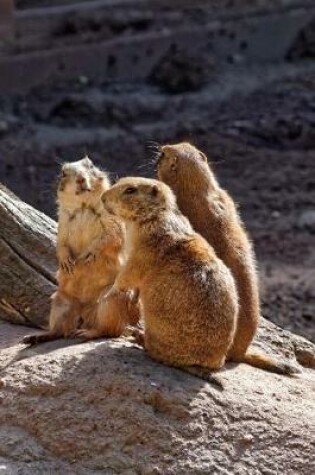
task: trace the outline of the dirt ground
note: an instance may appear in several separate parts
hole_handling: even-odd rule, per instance
[[[94,85],[81,78],[77,81],[38,89],[26,96],[0,97],[0,180],[9,186],[25,200],[53,216],[55,212],[55,184],[60,161],[78,159],[85,153],[112,173],[114,177],[128,174],[154,176],[154,166],[148,140],[161,142],[188,139],[206,152],[218,175],[223,186],[229,190],[239,204],[241,213],[254,241],[261,278],[263,315],[282,326],[315,341],[315,256],[314,245],[315,221],[315,75],[303,73],[292,79],[274,80],[251,93],[231,95],[227,101],[206,103],[206,89],[203,96],[188,94],[173,95],[149,85]],[[198,118],[198,99],[203,112]],[[193,121],[184,121],[186,117],[195,116]]]

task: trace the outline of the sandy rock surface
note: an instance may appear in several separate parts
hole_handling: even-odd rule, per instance
[[[192,474],[311,474],[314,470],[314,427],[315,423],[314,396],[315,383],[314,370],[305,370],[300,378],[288,378],[264,372],[245,365],[229,365],[220,375],[226,388],[222,393],[206,382],[177,370],[165,367],[151,360],[142,350],[126,339],[102,341],[78,344],[64,340],[45,344],[29,350],[16,343],[22,334],[29,332],[27,328],[1,323],[0,328],[1,335],[11,335],[6,341],[2,337],[0,357],[1,377],[0,398],[0,473],[29,475],[54,474],[80,474],[171,475]],[[262,328],[259,344],[269,350],[276,344],[279,356],[290,355],[285,349],[290,338],[288,332],[279,332],[277,339],[271,331],[270,342]]]

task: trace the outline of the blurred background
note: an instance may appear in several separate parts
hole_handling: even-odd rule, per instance
[[[315,341],[314,313],[315,307],[315,0],[0,0],[0,181],[29,203],[56,219],[55,184],[62,161],[78,160],[87,153],[93,161],[112,173],[113,178],[125,175],[155,176],[151,144],[189,140],[207,154],[222,184],[240,205],[241,213],[255,243],[261,280],[263,315],[282,326]]]

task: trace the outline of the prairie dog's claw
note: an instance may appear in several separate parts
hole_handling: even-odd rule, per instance
[[[60,262],[60,266],[63,271],[68,273],[69,274],[73,273],[73,269],[75,265],[75,260],[70,257],[69,257],[64,261]]]
[[[96,259],[96,254],[92,252],[89,252],[84,258],[84,263],[88,264],[94,262]]]
[[[82,254],[78,259],[81,262],[85,264],[89,264],[93,262],[95,262],[96,258],[96,253],[92,251],[88,251],[88,252]]]
[[[21,343],[23,343],[32,346],[36,344],[37,343],[37,339],[38,335],[37,334],[35,335],[27,335],[22,338]]]
[[[138,328],[135,328],[135,326],[132,330],[132,336],[137,344],[140,346],[144,347],[145,346],[144,335],[144,331]]]

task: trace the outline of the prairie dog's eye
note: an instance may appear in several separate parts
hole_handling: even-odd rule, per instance
[[[126,188],[124,192],[124,194],[132,194],[137,192],[137,188],[135,187],[131,187],[133,186]]]
[[[62,178],[64,178],[68,175],[67,174],[65,170],[62,170],[61,174]]]

